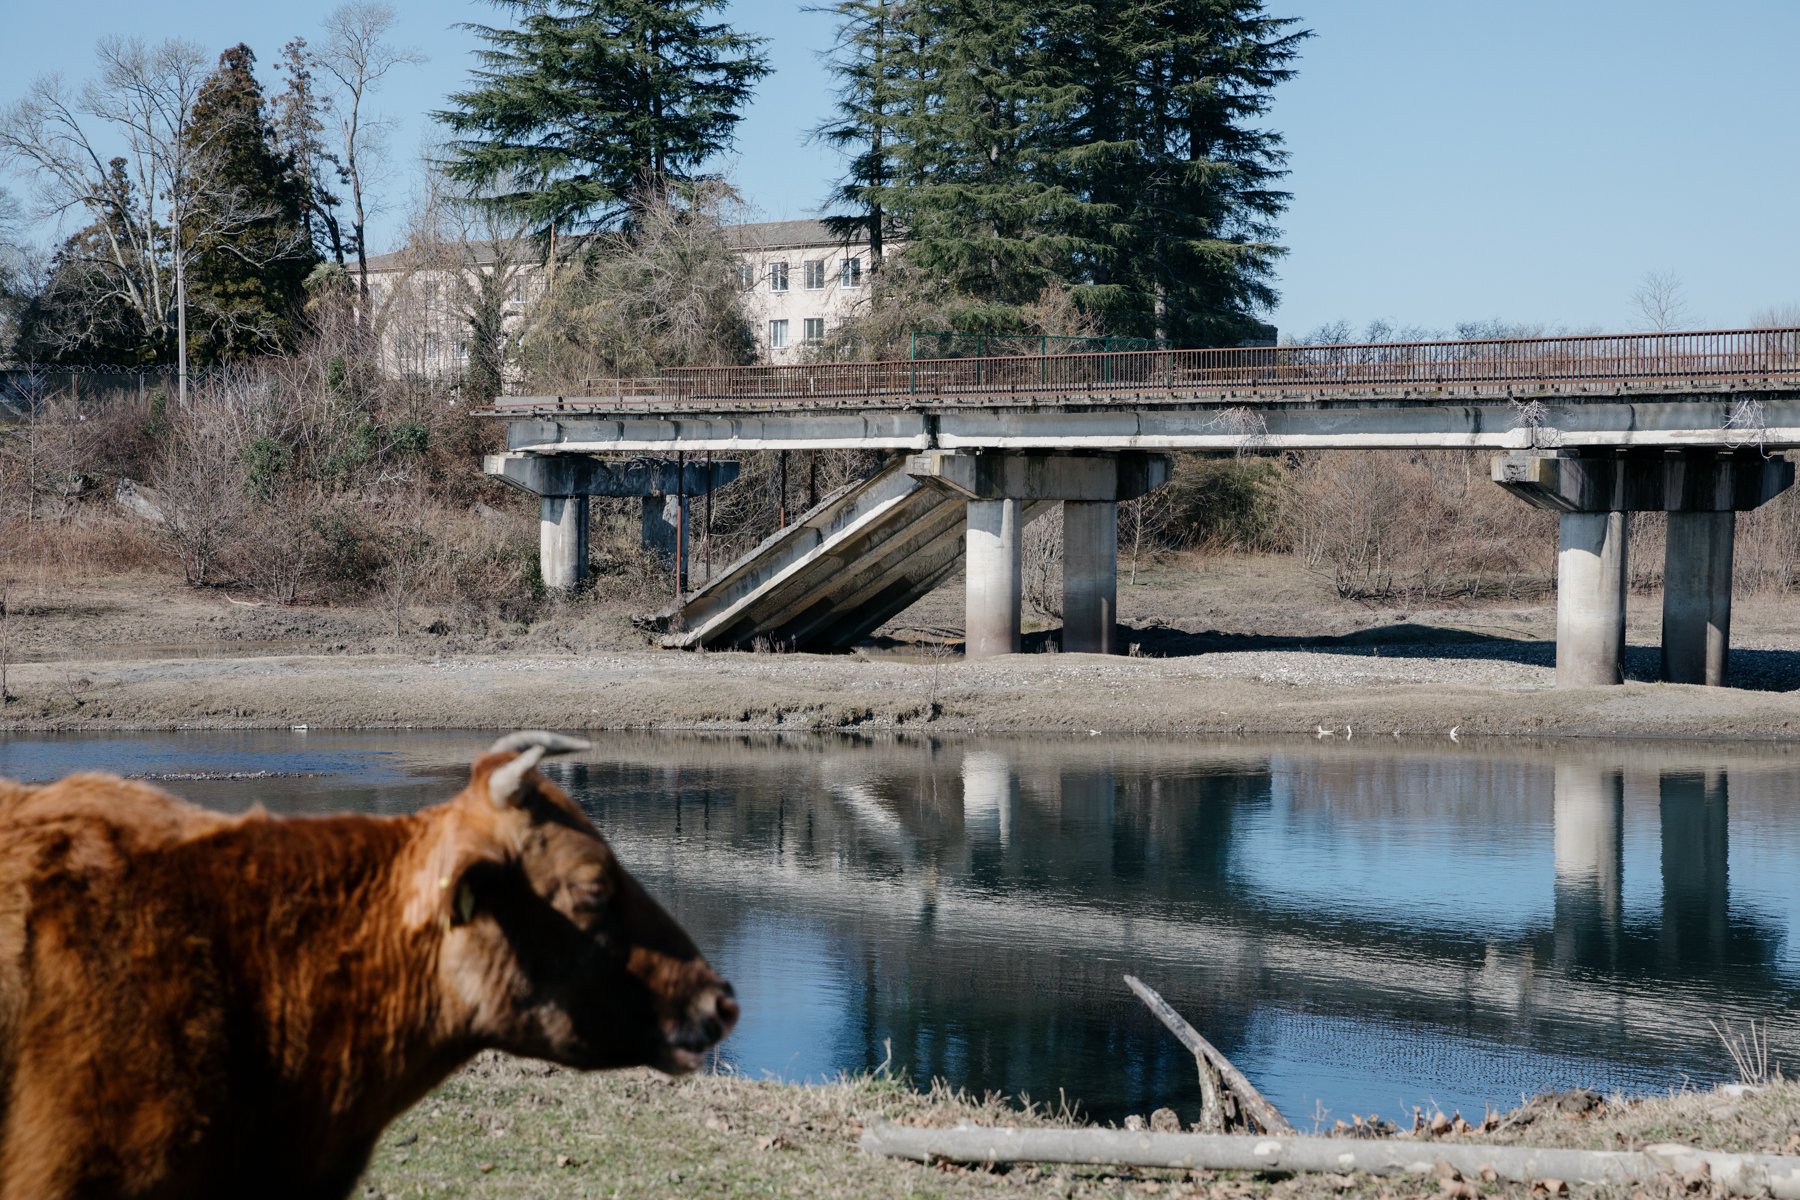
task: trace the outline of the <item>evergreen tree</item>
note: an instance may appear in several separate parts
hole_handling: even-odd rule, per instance
[[[1285,208],[1289,193],[1276,189],[1286,158],[1280,135],[1257,124],[1268,111],[1272,87],[1290,77],[1299,42],[1307,36],[1292,19],[1267,16],[1261,0],[1073,0],[1054,11],[1051,48],[1062,72],[1084,91],[1068,137],[1086,152],[1071,160],[1070,185],[1094,201],[1106,219],[1093,232],[1096,252],[1081,279],[1083,297],[1117,334],[1170,338],[1184,345],[1233,344],[1267,330],[1253,315],[1276,301],[1269,278],[1281,253],[1274,221]]]
[[[98,220],[68,237],[52,256],[43,288],[23,301],[18,314],[17,353],[26,361],[91,366],[138,366],[167,361],[170,349],[163,324],[147,327],[141,316],[141,298],[159,291],[145,273],[161,269],[158,262],[167,245],[165,232],[157,226],[157,243],[150,259],[117,256],[116,246],[129,242],[136,229],[150,226],[124,159],[115,157],[107,164]]]
[[[908,242],[907,258],[923,275],[965,299],[956,319],[966,328],[1004,329],[1028,323],[1025,305],[1066,286],[1108,334],[1167,337],[1186,345],[1235,343],[1266,329],[1253,314],[1273,303],[1272,268],[1280,253],[1274,224],[1288,197],[1274,187],[1284,173],[1280,134],[1260,127],[1273,86],[1287,78],[1304,32],[1265,14],[1260,0],[840,0],[839,110],[820,134],[850,151],[849,171],[831,199],[851,210],[834,218],[839,229],[859,232],[877,212]]]
[[[469,25],[486,43],[473,88],[450,97],[456,108],[436,114],[455,135],[445,169],[452,179],[476,189],[502,181],[525,181],[495,193],[490,203],[544,231],[573,224],[602,229],[631,217],[658,187],[691,179],[699,164],[730,145],[740,109],[767,68],[760,40],[735,33],[728,25],[703,21],[723,0],[494,0],[519,17],[519,28]]]
[[[194,216],[183,229],[187,299],[190,310],[190,354],[195,361],[229,361],[285,349],[293,344],[305,298],[304,282],[316,260],[305,222],[306,201],[292,162],[273,148],[273,131],[265,118],[262,90],[253,73],[255,55],[241,43],[223,53],[218,67],[203,84],[184,136],[197,164],[189,186]]]
[[[311,244],[317,254],[343,266],[348,248],[339,213],[343,200],[336,190],[346,182],[344,165],[327,146],[321,114],[328,110],[331,102],[316,91],[312,69],[316,62],[304,38],[293,38],[283,48],[282,58],[276,69],[285,72],[288,84],[274,100],[272,126],[276,148],[292,165],[298,187],[305,203],[305,220]]]
[[[838,36],[827,60],[841,81],[833,117],[813,129],[812,137],[838,149],[848,158],[846,173],[828,197],[827,205],[842,205],[849,211],[824,218],[833,234],[846,240],[868,240],[873,272],[881,269],[889,220],[882,193],[894,175],[892,118],[901,60],[892,47],[897,0],[840,0],[826,10],[840,17]]]
[[[987,0],[905,0],[886,53],[895,75],[892,129],[895,171],[889,183],[868,189],[905,231],[911,262],[955,291],[989,306],[985,314],[972,309],[967,319],[976,325],[1010,325],[1006,312],[1033,300],[1084,251],[1083,229],[1093,221],[1086,199],[1063,182],[1063,163],[1072,149],[1062,133],[1080,96],[1046,53],[1041,9],[1030,3],[993,4]]]

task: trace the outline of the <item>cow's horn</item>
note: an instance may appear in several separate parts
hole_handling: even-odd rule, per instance
[[[548,754],[559,754],[589,750],[592,744],[586,740],[541,730],[512,732],[500,738],[489,748],[488,753],[523,751],[536,746]]]
[[[491,801],[498,807],[505,808],[516,802],[522,788],[524,778],[545,754],[545,750],[540,746],[531,746],[492,772],[488,780],[488,790]]]

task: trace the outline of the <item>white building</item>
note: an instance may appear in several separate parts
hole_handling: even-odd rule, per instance
[[[827,332],[851,316],[866,297],[870,275],[869,248],[865,239],[846,243],[832,235],[822,221],[798,220],[727,226],[728,241],[740,257],[740,280],[762,360],[773,363],[794,362],[806,346],[823,340]]]
[[[476,277],[501,289],[507,325],[517,325],[544,289],[545,270],[535,245],[480,241],[458,247],[458,266],[442,266],[443,254],[430,264],[405,250],[369,259],[371,298],[381,336],[381,358],[386,368],[403,375],[438,377],[459,374],[468,357],[467,300]],[[852,315],[868,295],[870,264],[867,240],[842,241],[817,219],[727,225],[725,233],[739,260],[739,278],[761,361],[774,363],[797,362],[805,349]]]

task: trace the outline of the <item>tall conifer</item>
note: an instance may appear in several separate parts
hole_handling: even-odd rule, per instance
[[[1262,0],[839,0],[840,44],[831,62],[841,81],[839,113],[820,132],[849,152],[849,171],[832,197],[841,229],[860,229],[879,211],[906,241],[908,262],[965,299],[968,324],[1001,327],[1023,321],[1019,309],[1049,285],[1066,285],[1111,334],[1168,337],[1182,344],[1233,343],[1262,330],[1255,313],[1273,303],[1272,268],[1281,253],[1274,222],[1286,205],[1281,137],[1261,125],[1274,86],[1289,77],[1303,32],[1264,12]]]
[[[272,147],[273,132],[265,116],[262,90],[253,73],[255,55],[241,43],[222,53],[219,66],[202,86],[185,136],[198,167],[189,183],[193,215],[185,228],[186,288],[192,326],[190,353],[195,360],[228,361],[291,347],[304,301],[304,281],[316,259],[305,222],[305,196],[291,162]]]
[[[494,0],[517,17],[517,27],[468,26],[486,42],[472,88],[451,97],[454,108],[436,114],[454,134],[446,170],[453,180],[490,190],[488,202],[542,230],[573,225],[604,229],[628,217],[646,198],[645,189],[688,180],[706,159],[731,145],[735,124],[756,80],[768,72],[760,41],[705,19],[723,0]]]

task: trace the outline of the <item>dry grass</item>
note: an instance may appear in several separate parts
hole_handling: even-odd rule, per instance
[[[803,1086],[724,1075],[672,1080],[644,1071],[589,1076],[489,1054],[469,1066],[390,1128],[363,1180],[364,1195],[510,1197],[804,1196],[808,1197],[1201,1196],[1230,1200],[1259,1196],[1400,1198],[1438,1196],[1447,1190],[1437,1177],[1394,1179],[1312,1175],[1283,1180],[1209,1173],[1020,1166],[1007,1172],[921,1165],[863,1155],[856,1144],[865,1125],[877,1119],[923,1125],[983,1124],[1066,1125],[1075,1123],[1068,1111],[1022,1110],[995,1097],[958,1096],[941,1087],[923,1093],[887,1076],[859,1076],[823,1086]],[[1800,1118],[1800,1086],[1780,1082],[1746,1095],[1687,1091],[1660,1098],[1573,1103],[1546,1097],[1498,1119],[1493,1132],[1449,1135],[1446,1140],[1612,1149],[1679,1140],[1711,1149],[1792,1153]],[[1468,1181],[1477,1196],[1531,1197],[1527,1186]],[[1682,1180],[1632,1190],[1655,1197],[1693,1194]],[[1594,1196],[1628,1195],[1625,1189],[1593,1189]]]

